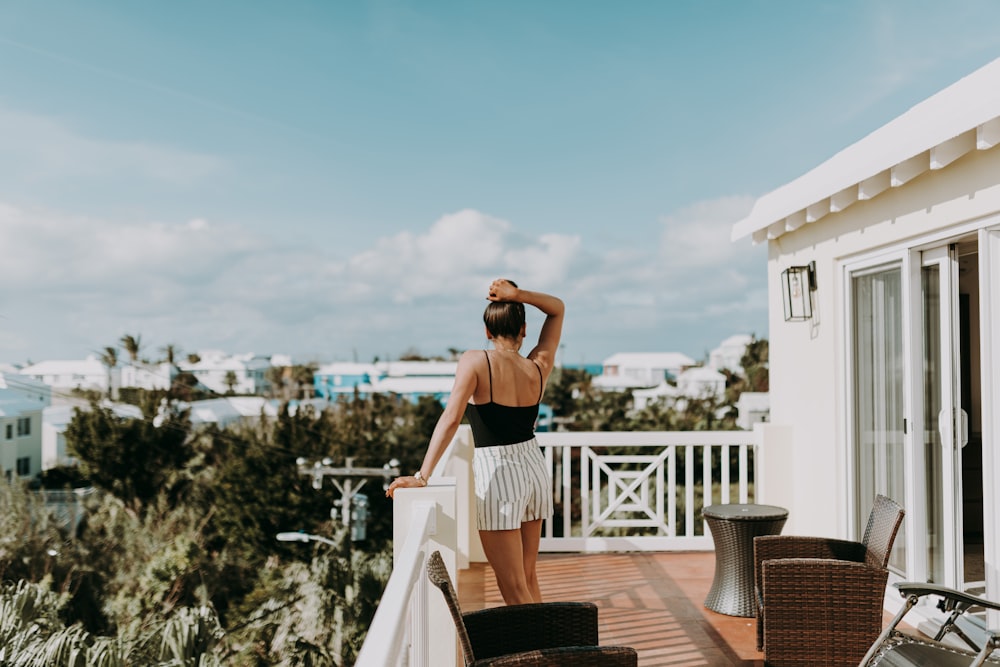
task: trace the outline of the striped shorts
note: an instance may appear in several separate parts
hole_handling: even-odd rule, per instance
[[[476,447],[474,451],[473,468],[475,488],[477,525],[479,530],[510,530],[520,528],[521,522],[549,518],[553,512],[551,479],[537,440],[533,438],[521,443],[487,447]]]

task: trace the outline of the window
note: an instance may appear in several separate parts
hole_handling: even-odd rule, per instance
[[[19,457],[17,460],[17,474],[22,477],[30,475],[31,461],[30,457]]]
[[[11,440],[9,439],[13,439],[13,424],[7,424],[6,427],[6,439]]]
[[[17,432],[18,436],[26,436],[30,435],[31,431],[31,422],[30,417],[26,417],[22,418],[18,418],[17,423]]]

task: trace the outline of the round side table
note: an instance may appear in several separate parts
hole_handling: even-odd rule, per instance
[[[757,536],[780,534],[788,515],[788,510],[777,506],[752,504],[717,504],[703,508],[703,515],[712,534],[715,547],[716,559],[713,583],[704,604],[708,609],[731,616],[752,617],[756,615],[754,596],[753,538]]]

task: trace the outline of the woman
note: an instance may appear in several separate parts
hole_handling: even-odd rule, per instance
[[[460,358],[451,395],[433,433],[420,469],[412,476],[396,478],[386,493],[391,497],[397,488],[424,486],[465,415],[472,428],[475,443],[474,466],[477,524],[484,552],[496,576],[498,587],[507,605],[542,602],[536,570],[542,521],[552,515],[551,481],[533,430],[545,384],[554,367],[563,324],[564,304],[559,298],[542,293],[519,289],[511,280],[499,279],[491,283],[484,318],[487,336],[495,349],[467,351]],[[525,357],[519,353],[526,334],[525,305],[535,306],[546,315],[535,346]]]

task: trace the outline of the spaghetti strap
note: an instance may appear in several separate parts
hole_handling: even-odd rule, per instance
[[[540,387],[538,402],[540,405],[544,391],[544,380],[540,366],[535,362],[534,362],[539,373]]]
[[[492,386],[492,373],[489,355],[487,350],[484,350],[484,355],[485,353],[488,366],[489,376],[490,398],[490,403],[494,402],[493,401]]]

